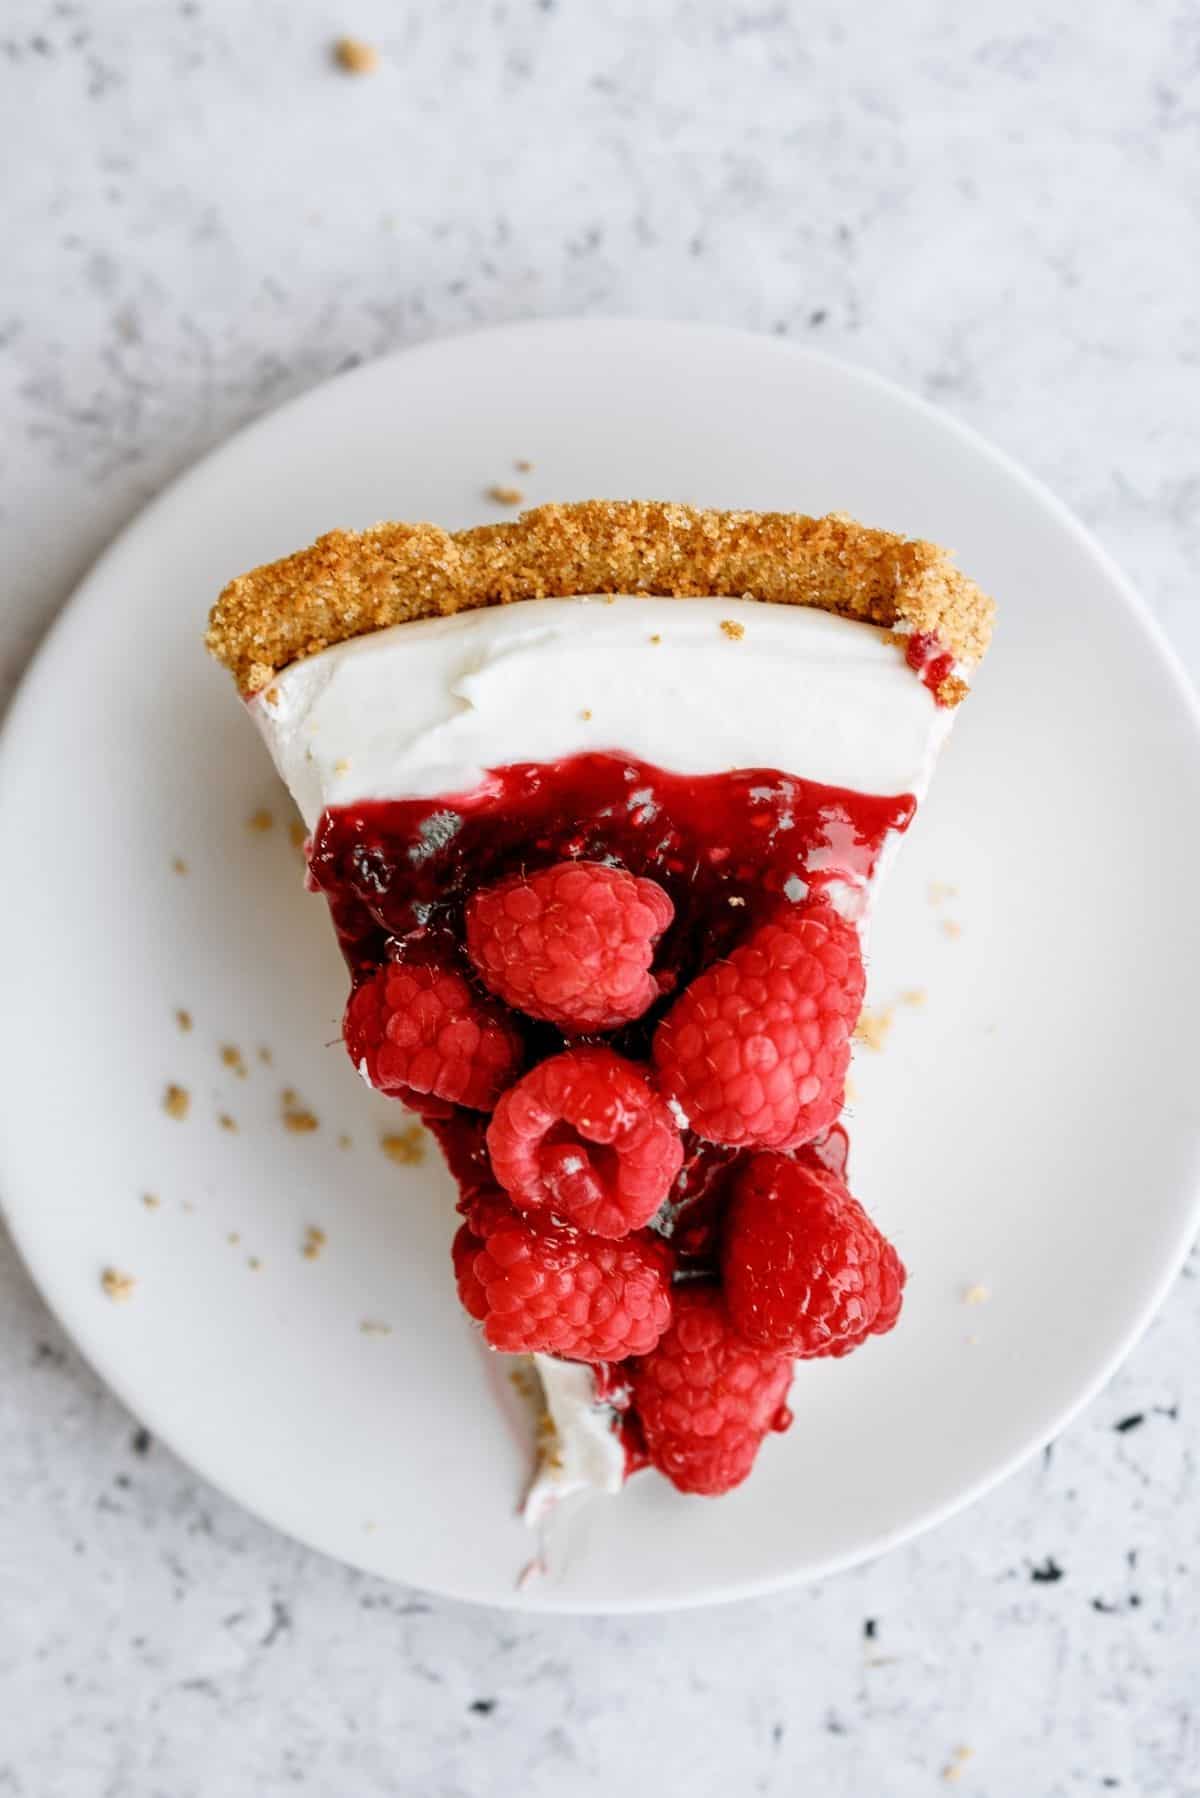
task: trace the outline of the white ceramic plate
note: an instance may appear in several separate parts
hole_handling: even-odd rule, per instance
[[[1200,781],[1196,714],[1182,678],[1124,581],[1054,499],[972,435],[877,379],[768,339],[675,325],[577,322],[520,326],[423,347],[337,379],[244,432],[154,503],[99,562],[45,646],[12,714],[0,763],[3,1196],[12,1229],[39,1286],[83,1351],[142,1420],[206,1477],[282,1529],[350,1563],[451,1595],[530,1608],[638,1610],[751,1594],[848,1565],[947,1515],[1048,1438],[1108,1375],[1162,1296],[1195,1224],[1200,1107],[1195,1078]],[[321,901],[305,894],[286,801],[227,680],[199,643],[208,604],[227,577],[335,526],[414,516],[457,526],[497,514],[483,490],[517,479],[532,499],[644,495],[728,506],[848,510],[872,523],[945,541],[1002,606],[998,639],[885,895],[873,940],[872,1003],[923,987],[924,1008],[900,1007],[884,1051],[858,1057],[853,1166],[858,1189],[900,1246],[912,1275],[902,1328],[846,1362],[800,1369],[792,1433],[767,1445],[751,1482],[722,1502],[683,1499],[652,1475],[573,1517],[546,1579],[515,1588],[533,1548],[514,1514],[526,1452],[452,1295],[450,1183],[434,1166],[398,1167],[378,1146],[405,1118],[364,1091],[336,1041],[345,980]],[[294,1134],[279,1121],[284,1086],[314,1109],[320,1129]],[[114,1305],[99,1288],[108,1264],[137,1276],[130,1302]],[[168,1080],[191,1091],[190,1117],[173,1122],[160,1103]],[[300,1254],[308,1225],[328,1235],[317,1260]],[[245,1077],[219,1059],[225,1043],[241,1049]],[[258,807],[274,812],[270,831],[246,827]]]

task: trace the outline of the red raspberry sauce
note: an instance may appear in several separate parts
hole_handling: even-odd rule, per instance
[[[518,764],[491,771],[474,791],[432,799],[369,802],[324,812],[310,850],[310,883],[325,893],[353,980],[367,977],[402,941],[463,957],[463,904],[474,890],[513,872],[572,858],[611,861],[663,885],[675,905],[675,919],[660,944],[653,965],[664,997],[636,1022],[601,1039],[633,1059],[646,1059],[655,1024],[674,993],[730,949],[779,903],[836,880],[868,881],[889,832],[904,832],[916,811],[912,795],[870,796],[759,768],[705,776],[678,776],[617,754],[583,754],[548,764]],[[740,1152],[707,1144],[685,1131],[685,1161],[664,1214],[683,1267],[702,1270],[714,1266],[720,1207]],[[472,1191],[492,1184],[481,1115],[442,1103],[416,1101],[468,1203]],[[638,1426],[619,1372],[598,1369],[598,1394],[616,1402],[629,1472],[645,1462]],[[530,1065],[561,1050],[567,1040],[552,1026],[518,1016]],[[837,1125],[802,1151],[843,1172],[848,1144]]]
[[[811,887],[840,878],[869,879],[888,832],[906,830],[916,808],[912,796],[875,797],[829,787],[770,770],[742,770],[710,776],[680,776],[613,754],[585,754],[548,764],[518,764],[493,771],[470,793],[430,799],[370,802],[326,811],[315,832],[310,858],[311,881],[326,894],[346,959],[356,977],[387,958],[389,939],[407,939],[417,932],[448,933],[461,945],[463,902],[474,889],[522,868],[573,858],[616,861],[636,875],[657,879],[673,900],[677,914],[654,959],[670,990],[686,981],[748,932],[799,879]]]

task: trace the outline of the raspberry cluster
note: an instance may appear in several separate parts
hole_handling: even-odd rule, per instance
[[[463,1223],[452,1250],[460,1300],[494,1349],[546,1353],[623,1371],[649,1459],[682,1491],[715,1495],[745,1479],[767,1434],[791,1422],[785,1401],[796,1358],[844,1355],[897,1322],[905,1277],[901,1261],[845,1185],[844,1135],[831,1129],[842,1108],[851,1037],[866,985],[856,931],[823,899],[777,907],[677,991],[674,968],[655,967],[675,914],[664,887],[602,861],[576,860],[511,874],[469,896],[461,938],[405,942],[352,993],[343,1027],[347,1050],[370,1083],[418,1108],[438,1136],[462,1190]],[[634,1060],[600,1037],[626,1042],[632,1026],[641,1047]]]

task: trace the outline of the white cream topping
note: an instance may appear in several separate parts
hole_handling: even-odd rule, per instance
[[[553,761],[589,750],[614,750],[677,773],[703,774],[759,766],[867,794],[923,796],[954,712],[939,707],[882,629],[812,609],[725,598],[590,597],[537,600],[400,625],[340,644],[288,667],[250,706],[279,770],[311,829],[325,808],[373,799],[449,796],[474,790],[488,769],[526,761]],[[610,1406],[597,1402],[590,1369],[540,1355],[534,1357],[557,1438],[553,1464],[543,1460],[526,1500],[525,1518],[536,1525],[560,1500],[581,1489],[618,1492],[624,1479],[624,1455]]]
[[[597,1402],[591,1368],[538,1353],[533,1359],[556,1436],[549,1456],[543,1454],[524,1502],[523,1516],[532,1527],[538,1525],[560,1501],[582,1490],[617,1493],[624,1482],[625,1452],[614,1427],[615,1413],[611,1407]]]
[[[614,750],[685,775],[761,766],[869,794],[922,796],[953,713],[939,707],[882,629],[807,608],[748,601],[593,596],[529,601],[396,626],[339,644],[290,666],[250,706],[279,770],[311,828],[326,807],[373,799],[451,795],[476,788],[486,769],[524,761],[552,761],[587,750]]]

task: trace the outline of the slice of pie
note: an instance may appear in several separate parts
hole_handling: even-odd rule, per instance
[[[592,502],[539,508],[514,523],[451,534],[422,523],[342,533],[230,583],[212,612],[208,647],[232,672],[309,829],[309,882],[325,893],[352,978],[344,1040],[363,1079],[416,1110],[439,1141],[462,1194],[453,1272],[461,1302],[493,1349],[534,1358],[547,1413],[532,1514],[579,1486],[615,1490],[633,1468],[650,1463],[684,1491],[719,1494],[745,1478],[766,1435],[790,1421],[785,1402],[796,1359],[844,1355],[897,1322],[905,1268],[849,1190],[842,1111],[850,1038],[863,1001],[862,933],[874,885],[927,788],[934,760],[990,638],[992,603],[935,547],[831,517],[701,511],[669,504]]]

